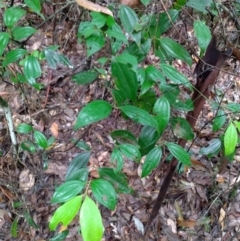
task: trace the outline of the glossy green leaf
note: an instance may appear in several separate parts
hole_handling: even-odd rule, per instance
[[[84,126],[86,126],[98,121],[102,120],[106,118],[110,115],[112,110],[112,106],[107,102],[102,100],[96,100],[89,103],[83,107],[81,111],[79,112],[74,129],[76,130]]]
[[[171,118],[170,122],[172,126],[174,134],[179,138],[181,138],[187,140],[192,140],[194,138],[194,134],[192,129],[188,121],[187,120],[180,117],[174,117],[172,118]]]
[[[69,166],[68,167],[66,174],[65,179],[66,180],[71,177],[72,173],[78,170],[86,167],[89,161],[90,157],[90,152],[84,152],[79,154],[71,161],[71,162]]]
[[[188,0],[176,0],[173,5],[174,5],[174,8],[178,10],[180,10],[186,5],[186,1]]]
[[[221,149],[221,140],[219,139],[213,139],[208,142],[208,146],[206,147],[201,148],[200,150],[200,154],[205,155],[216,155]]]
[[[136,14],[133,10],[133,9],[125,5],[121,5],[120,8],[119,12],[119,16],[121,20],[121,22],[127,32],[130,33],[134,30],[135,27],[138,22],[138,18]]]
[[[18,232],[17,228],[18,222],[18,218],[15,218],[12,223],[11,226],[10,231],[11,235],[13,238],[17,238],[17,230]]]
[[[115,166],[115,167],[114,171],[116,172],[120,172],[122,170],[124,162],[122,154],[119,149],[120,148],[116,147],[113,150],[113,151],[110,158],[111,163]]]
[[[169,122],[170,116],[170,111],[171,111],[169,101],[163,96],[156,101],[154,106],[153,109],[153,113],[157,115],[156,118],[155,118],[158,123],[158,127],[159,133],[161,136],[163,132],[167,126]]]
[[[240,112],[240,104],[238,103],[229,103],[225,106],[227,107],[225,108],[233,112]]]
[[[16,41],[20,41],[25,39],[29,37],[37,31],[35,28],[29,26],[23,27],[16,26],[18,27],[14,27],[12,30],[13,37]]]
[[[212,3],[214,1],[210,0],[200,0],[202,1],[194,0],[189,0],[186,5],[193,8],[198,11],[202,12],[207,13],[206,7],[209,7]]]
[[[234,121],[234,124],[240,133],[240,121]]]
[[[32,125],[27,124],[25,123],[21,123],[23,124],[19,124],[17,127],[16,131],[19,133],[26,134],[31,132],[32,130],[33,132],[33,128]]]
[[[136,106],[141,108],[141,109],[145,110],[149,113],[150,112],[152,112],[152,107],[153,109],[154,104],[156,101],[157,100],[156,93],[151,87],[148,91],[143,94],[142,92],[136,103]]]
[[[61,223],[62,224],[66,227],[69,225],[77,214],[79,210],[82,203],[82,194],[81,196],[77,196],[71,199],[65,203],[61,206],[57,208],[50,220],[49,225],[50,230],[56,230],[57,226]]]
[[[0,55],[1,57],[9,41],[10,37],[9,33],[5,32],[0,32]]]
[[[77,141],[76,145],[75,143],[76,147],[77,147],[82,150],[86,151],[90,151],[92,149],[90,147],[86,142],[82,141]],[[74,140],[73,143],[75,142]]]
[[[50,241],[64,241],[65,240],[69,233],[69,231],[67,230],[62,231],[64,232],[58,233],[53,237],[48,240]]]
[[[123,155],[131,160],[133,160],[139,162],[141,157],[141,155],[138,149],[139,148],[135,146],[127,143],[119,145],[119,149],[123,154]]]
[[[112,185],[107,181],[103,179],[94,179],[96,180],[92,180],[90,185],[92,190],[93,195],[97,201],[103,205],[111,210],[114,210],[116,206],[116,200],[117,198],[116,193]]]
[[[187,77],[186,77],[176,69],[172,66],[164,63],[161,63],[160,66],[162,71],[164,75],[174,83],[176,84],[180,84],[191,89],[192,89],[191,85]]]
[[[124,64],[126,66],[127,63],[131,65],[132,66],[137,66],[138,64],[136,57],[128,53],[123,53],[115,57],[114,58],[114,62]]]
[[[74,197],[82,191],[86,184],[85,182],[73,180],[74,181],[69,181],[62,184],[58,187],[56,189],[51,200],[51,202],[52,204],[57,203],[62,203],[67,201]]]
[[[141,3],[145,6],[146,6],[152,1],[150,0],[141,0]]]
[[[86,37],[87,53],[87,57],[89,57],[101,49],[102,49],[105,44],[105,37],[102,32],[95,30],[93,34],[87,38]]]
[[[49,146],[48,145],[47,139],[44,134],[39,131],[37,131],[35,130],[33,134],[34,134],[34,138],[37,145],[44,149],[45,149]]]
[[[102,13],[98,12],[90,12],[90,14],[92,18],[91,24],[95,25],[96,27],[100,29],[101,28],[106,24],[108,17],[108,16]]]
[[[224,135],[224,152],[225,156],[231,155],[235,150],[237,144],[238,138],[238,136],[236,128],[232,122],[231,122],[227,128],[227,129]]]
[[[25,59],[24,64],[24,70],[23,68],[24,74],[25,76],[28,81],[32,79],[35,79],[41,76],[42,73],[41,68],[41,67],[37,58],[33,56],[29,56]]]
[[[39,14],[41,10],[41,4],[40,0],[24,0],[24,3],[34,12]]]
[[[187,166],[190,166],[191,164],[191,160],[189,154],[180,146],[174,143],[169,142],[165,145],[169,148],[168,149],[173,156],[182,163]]]
[[[137,144],[137,139],[131,132],[124,130],[117,130],[110,133],[110,134],[113,139],[119,143],[125,143],[127,142],[131,144]]]
[[[176,104],[178,97],[180,93],[180,90],[178,85],[172,84],[161,84],[160,87],[161,92],[165,95],[164,96],[168,101],[171,106],[174,106]]]
[[[98,73],[94,71],[90,70],[92,71],[83,71],[77,74],[73,75],[72,80],[73,78],[73,81],[80,85],[88,84],[92,82],[97,79],[98,75]]]
[[[144,125],[151,126],[157,128],[158,128],[158,124],[154,118],[146,111],[141,109],[134,106],[126,105],[127,106],[122,106],[118,108],[126,115],[130,118],[137,123]]]
[[[157,83],[160,82],[160,83],[165,82],[165,78],[162,72],[154,66],[153,65],[149,65],[145,70],[148,77],[152,80]]]
[[[194,31],[197,38],[198,43],[200,48],[201,55],[205,52],[211,40],[212,36],[211,37],[211,32],[209,28],[203,21],[195,20],[194,23]]]
[[[72,181],[74,180],[86,182],[88,178],[88,168],[82,168],[74,170],[73,171],[69,173],[69,174],[65,179],[65,181]]]
[[[44,51],[44,54],[46,58],[46,60],[50,68],[55,69],[57,68],[58,64],[63,64],[71,68],[73,67],[71,63],[67,58],[67,57],[57,52],[57,51],[50,48],[46,48]]]
[[[135,72],[128,67],[128,65],[120,63],[114,61],[113,63],[112,61],[111,68],[112,74],[116,79],[115,83],[121,94],[122,92],[124,96],[132,101],[135,101],[137,96],[138,86],[137,77]]]
[[[23,57],[27,52],[25,49],[16,49],[8,51],[3,61],[3,67],[5,67],[10,64],[15,62]]]
[[[155,128],[148,126],[144,126],[142,129],[139,139],[138,143],[140,147],[140,152],[142,156],[146,155],[147,153],[153,149],[157,141],[160,137],[160,135]]]
[[[129,189],[128,181],[127,177],[122,173],[121,172],[117,173],[111,168],[99,168],[98,171],[100,178],[104,179],[111,183],[115,190],[119,193],[123,193],[128,194],[132,193],[132,189],[130,187]]]
[[[30,141],[23,141],[20,146],[21,146],[22,149],[31,153],[35,153],[36,152],[36,148],[35,144]]]
[[[82,206],[80,210],[80,220],[79,220],[81,232],[84,241],[101,241],[103,236],[104,228],[100,212],[97,206],[92,199],[87,196],[86,197],[83,202]]]
[[[26,13],[26,11],[21,8],[17,7],[9,7],[11,8],[7,8],[7,9],[4,13],[4,23],[8,28],[12,28]]]
[[[175,41],[173,39],[164,37],[160,39],[160,43],[162,47],[168,54],[174,58],[182,60],[188,64],[190,67],[192,64],[192,59],[190,55],[186,49],[181,45],[179,44]]]
[[[151,173],[154,168],[156,168],[161,160],[162,154],[162,150],[160,146],[157,146],[148,153],[143,164],[141,178],[145,177]]]
[[[224,111],[220,109],[217,114],[218,115],[214,118],[213,125],[213,131],[215,132],[222,128],[223,126],[226,122],[226,116]]]

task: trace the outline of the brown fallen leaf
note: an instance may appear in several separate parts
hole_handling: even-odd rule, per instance
[[[113,16],[113,14],[108,8],[100,6],[100,5],[93,3],[87,0],[76,0],[77,4],[82,7],[89,10],[97,12],[101,12],[111,16]]]
[[[120,3],[128,6],[132,8],[136,8],[137,7],[141,5],[139,4],[141,4],[139,0],[120,0]]]
[[[182,227],[186,227],[189,228],[193,227],[197,225],[197,221],[193,220],[177,220],[177,222],[178,226]]]
[[[50,130],[53,136],[56,138],[58,137],[58,124],[55,122],[53,122],[50,128]]]

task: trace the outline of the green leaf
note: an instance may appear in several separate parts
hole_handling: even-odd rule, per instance
[[[14,27],[12,30],[13,37],[16,41],[20,41],[25,39],[29,37],[37,31],[35,28],[27,26],[26,27],[22,27],[16,26],[18,27]]]
[[[39,226],[38,226],[30,215],[28,211],[25,211],[24,214],[25,219],[29,225],[35,229],[39,229]]]
[[[27,123],[23,123],[18,125],[16,130],[18,133],[25,134],[29,133],[34,130],[33,129],[32,125],[26,124]]]
[[[103,205],[111,210],[114,210],[116,206],[116,200],[117,198],[116,193],[112,185],[107,181],[103,179],[94,179],[96,180],[92,180],[90,185],[93,193],[93,195],[97,201]]]
[[[171,56],[174,58],[182,60],[188,64],[190,67],[192,64],[192,59],[190,55],[186,49],[181,45],[177,43],[177,42],[170,38],[161,38],[160,41],[161,45],[166,52]]]
[[[41,10],[41,5],[40,0],[24,0],[24,3],[34,12],[39,14]]]
[[[45,149],[49,146],[48,145],[47,139],[44,134],[39,131],[34,131],[34,138],[37,145],[44,149]]]
[[[125,5],[121,5],[120,8],[119,12],[119,16],[121,20],[121,22],[127,32],[130,33],[134,30],[135,27],[138,22],[138,18],[135,12],[129,7]]]
[[[159,133],[161,136],[163,132],[167,126],[169,122],[170,116],[170,111],[171,111],[169,101],[163,96],[156,101],[154,106],[153,109],[153,113],[157,115],[156,118],[155,118],[158,123],[158,127]]]
[[[50,241],[64,241],[68,235],[69,233],[69,231],[67,230],[64,231],[60,233],[58,233],[53,237],[48,240]]]
[[[23,141],[20,146],[21,146],[22,149],[31,153],[35,153],[36,152],[36,148],[35,144],[30,141]]]
[[[94,33],[87,38],[86,37],[87,53],[87,57],[89,57],[101,49],[105,44],[105,37],[102,32],[95,30]]]
[[[119,63],[117,62],[112,62],[111,67],[112,75],[117,78],[116,79],[115,83],[119,91],[123,93],[124,96],[132,101],[135,101],[137,96],[138,86],[136,73],[127,66],[129,65]]]
[[[194,0],[189,0],[186,5],[191,7],[201,12],[207,13],[206,7],[210,6],[212,4],[212,0],[200,0],[202,1]]]
[[[2,67],[5,67],[11,63],[12,63],[22,58],[27,52],[25,49],[16,49],[12,50],[8,52],[7,53],[4,60],[2,65],[4,66]]]
[[[138,143],[140,147],[140,152],[142,156],[146,155],[147,153],[153,149],[157,141],[160,137],[160,135],[155,128],[148,126],[144,126],[142,129],[139,139]]]
[[[167,64],[161,63],[160,66],[164,75],[174,83],[176,84],[180,84],[191,89],[192,89],[191,85],[187,77],[186,77],[182,74],[176,69],[172,66]]]
[[[24,74],[25,76],[28,81],[32,80],[30,79],[35,79],[41,76],[42,73],[41,68],[39,62],[37,58],[33,56],[29,56],[25,59],[24,64],[24,70],[23,68]]]
[[[99,168],[98,171],[100,178],[104,179],[111,183],[115,190],[119,193],[123,193],[128,194],[132,193],[132,189],[130,189],[128,184],[127,177],[122,173],[121,172],[119,173],[113,172],[115,171],[111,168]]]
[[[122,170],[124,162],[122,154],[119,149],[118,147],[114,147],[113,151],[110,158],[111,163],[112,163],[115,167],[114,171],[116,172],[120,172]]]
[[[129,64],[134,67],[138,65],[138,63],[136,57],[128,53],[123,53],[115,57],[114,58],[113,60],[114,62],[124,64],[124,65]]]
[[[88,168],[80,168],[82,169],[78,169],[74,170],[71,172],[70,173],[65,179],[65,181],[72,181],[74,180],[86,182],[88,178]]]
[[[68,61],[67,57],[50,48],[46,48],[44,51],[44,54],[46,58],[46,60],[50,68],[55,69],[56,69],[58,64],[63,64],[69,67],[70,68],[74,67],[73,66],[69,60]]]
[[[150,0],[141,0],[141,3],[145,6],[146,6],[152,1]]]
[[[222,128],[226,121],[226,116],[224,111],[220,109],[217,114],[216,118],[214,118],[213,125],[213,131],[215,132]]]
[[[161,159],[162,155],[162,150],[160,146],[157,146],[148,153],[143,164],[141,178],[145,177],[151,173],[153,169],[157,167]]]
[[[126,115],[134,121],[140,124],[150,126],[157,128],[158,128],[158,124],[154,118],[146,111],[136,107],[129,105],[125,105],[127,106],[122,106],[118,108]]]
[[[13,238],[17,238],[17,232],[18,218],[15,218],[12,223],[10,231],[11,235]]]
[[[106,118],[110,115],[112,110],[112,106],[107,102],[102,100],[95,100],[83,107],[81,111],[79,112],[74,129],[76,130],[84,126],[86,126],[98,121],[102,120]]]
[[[92,199],[87,196],[86,197],[83,202],[82,206],[80,210],[80,220],[79,220],[81,232],[84,241],[101,241],[103,235],[104,229],[100,212],[98,208]]]
[[[133,145],[127,143],[119,145],[119,149],[123,154],[125,156],[131,160],[133,160],[139,162],[141,157],[141,155],[137,147]]]
[[[231,122],[228,127],[224,135],[224,151],[225,156],[231,155],[235,150],[237,144],[238,138],[238,136],[236,128],[232,122]]]
[[[201,148],[200,150],[200,154],[205,155],[216,155],[221,149],[221,140],[217,139],[213,139],[208,142],[208,146],[206,147]]]
[[[194,29],[200,49],[201,57],[206,50],[210,42],[212,37],[211,34],[209,27],[207,26],[206,25],[204,22],[197,20],[198,21],[194,21]]]
[[[158,70],[155,66],[151,65],[150,65],[145,69],[147,70],[145,70],[148,77],[155,82],[157,83],[161,82],[159,83],[165,82],[165,78],[160,70]]]
[[[91,24],[95,25],[96,27],[100,29],[106,24],[108,16],[102,13],[98,12],[90,12],[90,14],[92,18]]]
[[[12,28],[26,13],[26,11],[18,7],[10,7],[12,8],[8,8],[4,13],[4,23],[8,28]]]
[[[72,76],[73,81],[80,85],[88,84],[92,82],[97,79],[98,75],[98,73],[94,71],[90,70],[92,71],[84,71],[77,74],[73,75],[73,78]]]
[[[56,229],[59,223],[63,224],[66,227],[70,224],[78,212],[82,203],[82,194],[81,196],[77,196],[71,199],[58,208],[57,209],[50,220],[49,227],[51,231]]]
[[[137,144],[137,140],[135,136],[130,132],[125,130],[117,130],[110,133],[110,134],[113,139],[118,143],[122,144],[127,142],[131,144]]]
[[[187,140],[192,140],[194,138],[194,134],[192,129],[188,121],[187,120],[180,117],[174,117],[172,118],[171,118],[170,122],[172,126],[174,134],[179,138],[181,138]]]
[[[0,55],[1,57],[9,41],[10,37],[9,33],[4,32],[0,32]]]
[[[234,121],[234,124],[240,133],[240,122],[238,121]]]
[[[174,143],[169,142],[165,145],[169,148],[168,149],[173,156],[182,163],[187,166],[190,166],[191,164],[191,160],[189,154],[180,146]]]
[[[86,167],[89,161],[90,157],[90,152],[84,152],[79,154],[71,161],[71,162],[69,166],[68,167],[66,174],[65,179],[66,180],[72,176],[72,173],[78,170]]]
[[[226,105],[226,109],[227,109],[233,112],[240,112],[240,104],[236,103],[229,103]]]
[[[56,203],[62,203],[67,201],[74,197],[81,192],[86,184],[85,182],[73,180],[74,181],[69,181],[62,184],[58,187],[56,189],[51,200],[52,205],[53,204]]]

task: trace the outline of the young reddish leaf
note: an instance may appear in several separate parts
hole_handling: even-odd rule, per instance
[[[87,196],[86,197],[83,202],[82,206],[80,210],[80,217],[79,221],[80,225],[81,233],[84,241],[101,241],[103,235],[104,229],[100,212],[98,208],[92,199]]]
[[[161,159],[162,155],[162,150],[160,146],[157,146],[148,153],[146,157],[142,168],[142,172],[141,177],[144,177],[150,174],[153,169],[158,165]]]
[[[82,202],[82,194],[81,196],[77,196],[71,199],[58,208],[54,213],[50,221],[49,226],[50,230],[56,230],[57,227],[59,223],[61,223],[65,226],[68,226],[69,222],[70,224],[71,222],[78,212]]]
[[[189,154],[180,146],[174,143],[169,142],[165,145],[169,148],[168,149],[173,156],[182,163],[187,166],[190,166],[191,164],[191,160]]]
[[[112,106],[107,102],[102,100],[97,100],[90,103],[83,107],[81,111],[80,111],[75,125],[74,128],[76,130],[82,127],[107,118],[110,114],[112,110]]]
[[[91,188],[94,196],[97,201],[106,207],[112,210],[114,210],[116,206],[116,193],[113,187],[108,181],[101,179],[96,179],[92,181],[91,182]]]
[[[232,122],[231,122],[226,131],[224,137],[224,146],[225,156],[231,155],[234,151],[236,147],[238,139],[238,136],[236,128]]]

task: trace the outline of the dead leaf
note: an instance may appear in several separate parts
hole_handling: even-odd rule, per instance
[[[167,221],[167,224],[170,226],[173,233],[177,233],[177,229],[176,222],[173,220],[169,218]]]
[[[67,166],[62,165],[60,162],[50,162],[48,166],[47,170],[45,170],[45,173],[58,175],[62,181],[64,180],[67,169]]]
[[[138,0],[120,0],[120,3],[128,6],[132,8],[136,8],[136,7],[140,6],[140,1]]]
[[[50,130],[53,136],[56,138],[58,137],[58,124],[55,122],[53,122],[50,128]]]
[[[101,12],[111,16],[113,16],[113,14],[108,8],[100,6],[100,5],[93,3],[87,0],[76,0],[77,4],[80,6],[81,6],[86,9],[97,12]]]
[[[222,207],[220,210],[219,220],[218,220],[221,226],[221,229],[224,230],[225,224],[224,220],[226,216],[226,213],[224,209]]]
[[[21,189],[25,191],[29,190],[30,189],[34,186],[35,182],[35,178],[33,174],[32,173],[31,174],[29,169],[25,169],[20,173],[19,178],[19,185],[20,189]]]
[[[191,228],[197,225],[197,222],[194,220],[177,220],[177,223],[179,227],[184,227]]]

